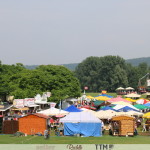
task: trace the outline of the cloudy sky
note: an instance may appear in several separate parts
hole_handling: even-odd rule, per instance
[[[150,16],[150,0],[0,0],[0,59],[3,64],[8,64],[23,63],[24,65],[57,64],[77,63],[81,62],[86,58],[90,56],[95,56],[118,55],[126,59],[144,57],[150,57]]]

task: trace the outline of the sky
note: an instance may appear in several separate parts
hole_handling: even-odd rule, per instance
[[[150,16],[150,0],[0,0],[0,59],[3,64],[12,64],[21,63],[25,65],[46,65],[51,64],[55,65],[73,63],[79,63],[86,59],[87,57],[94,56],[102,57],[108,55],[119,56],[125,59],[128,59],[144,57],[150,57]]]

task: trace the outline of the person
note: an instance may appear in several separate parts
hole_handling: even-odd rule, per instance
[[[49,138],[49,131],[46,129],[44,132],[44,138],[47,139]]]
[[[137,123],[135,123],[134,135],[138,135],[137,128]]]
[[[63,123],[60,123],[58,128],[60,135],[63,135],[64,126]]]
[[[109,130],[109,135],[112,135],[112,126],[110,122],[108,126]]]
[[[105,129],[103,121],[101,121],[102,133],[104,136]]]
[[[142,125],[143,127],[142,132],[146,131],[146,126],[144,122]]]

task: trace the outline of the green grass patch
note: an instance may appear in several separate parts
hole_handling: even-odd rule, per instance
[[[101,137],[77,137],[59,136],[61,137],[55,136],[51,136],[49,139],[45,140],[43,136],[36,136],[18,137],[12,137],[9,135],[0,135],[0,143],[3,144],[105,144],[103,143],[108,144],[150,144],[150,136],[140,136],[140,135],[132,137],[120,137],[105,135]]]

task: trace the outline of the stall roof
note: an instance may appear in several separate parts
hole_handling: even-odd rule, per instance
[[[90,112],[70,112],[69,114],[64,117],[65,118],[60,119],[60,122],[101,122],[101,120],[99,119]]]
[[[11,108],[12,107],[14,106],[12,105],[4,105],[4,107],[2,108],[0,108],[0,111],[5,111]]]
[[[134,117],[124,116],[114,116],[116,117],[112,117],[112,121],[121,120],[134,120],[135,118]]]

